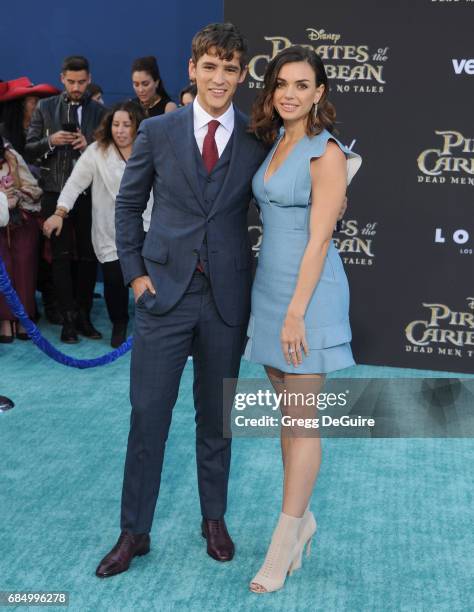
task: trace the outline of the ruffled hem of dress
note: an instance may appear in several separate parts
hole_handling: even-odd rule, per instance
[[[307,357],[303,356],[303,362],[297,367],[289,366],[285,360],[282,353],[280,357],[276,356],[273,352],[262,350],[256,350],[253,342],[253,338],[249,338],[244,353],[243,358],[247,361],[265,366],[273,367],[285,373],[298,374],[325,374],[336,371],[345,369],[356,365],[351,350],[350,344],[346,343],[322,349],[312,349]]]
[[[316,328],[306,327],[306,338],[310,349],[325,349],[351,342],[352,336],[348,319],[336,323]],[[260,342],[271,342],[272,337],[279,339],[280,330],[275,329],[274,321],[257,321],[254,315],[251,313],[247,330],[247,336],[253,339],[257,333]]]

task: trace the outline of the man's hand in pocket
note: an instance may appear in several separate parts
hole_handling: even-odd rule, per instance
[[[147,288],[154,296],[156,293],[149,276],[145,275],[146,276],[141,276],[136,278],[131,282],[131,286],[133,290],[135,303],[137,302],[139,298],[144,292]]]

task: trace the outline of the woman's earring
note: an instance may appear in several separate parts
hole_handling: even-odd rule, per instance
[[[316,122],[317,120],[318,103],[314,103],[313,114],[313,121]]]

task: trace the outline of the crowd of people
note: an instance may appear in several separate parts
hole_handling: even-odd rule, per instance
[[[140,122],[144,119],[174,111],[178,106],[167,93],[156,58],[152,56],[138,58],[132,62],[131,79],[135,97],[106,108],[101,86],[92,82],[88,59],[81,56],[70,56],[64,59],[61,71],[62,91],[49,84],[35,85],[26,77],[0,82],[0,214],[6,224],[0,228],[0,253],[15,289],[29,317],[37,322],[42,316],[51,323],[61,326],[60,340],[65,343],[77,343],[80,335],[93,340],[103,338],[92,322],[91,315],[99,262],[104,286],[104,298],[112,325],[111,346],[117,347],[126,339],[129,314],[128,288],[124,284],[116,250],[114,220],[115,200]],[[4,297],[0,295],[0,344],[30,338],[11,311]],[[180,92],[179,105],[191,104],[196,95],[196,86],[191,82]],[[148,229],[153,201],[151,196],[143,218],[143,231]],[[36,291],[41,293],[42,310],[35,299]]]

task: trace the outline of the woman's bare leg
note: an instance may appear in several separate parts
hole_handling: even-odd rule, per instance
[[[270,381],[276,392],[283,395],[284,387],[284,373],[277,369],[266,365],[265,370]],[[282,435],[280,437],[281,444],[281,448],[283,467],[284,469],[285,463],[285,458],[287,450],[287,437]]]
[[[320,467],[322,450],[320,437],[317,429],[307,429],[300,427],[286,428],[282,427],[280,436],[284,471],[283,502],[283,512],[293,516],[302,516],[309,502]],[[306,397],[320,393],[326,377],[320,374],[302,375],[285,373],[275,368],[266,366],[265,370],[276,392],[282,394],[286,391],[286,396],[291,393],[300,394]],[[317,409],[313,406],[302,405],[292,406],[290,401],[290,405],[283,406],[282,414],[297,418],[317,418]]]
[[[281,443],[284,474],[282,511],[263,565],[252,581],[250,587],[252,591],[262,593],[269,589],[280,588],[280,584],[271,586],[273,581],[282,578],[281,571],[285,571],[284,558],[299,532],[304,520],[303,516],[308,505],[321,464],[321,445],[318,429],[309,429],[297,425],[281,428]],[[324,375],[289,375],[274,368],[266,367],[267,374],[277,393],[286,394],[282,411],[283,415],[296,418],[313,419],[317,417],[315,403],[305,401],[310,395],[316,398],[324,383]],[[293,541],[289,535],[288,521],[295,521]],[[295,393],[303,400],[299,403],[292,403],[290,393]],[[305,541],[299,545],[304,547]]]

